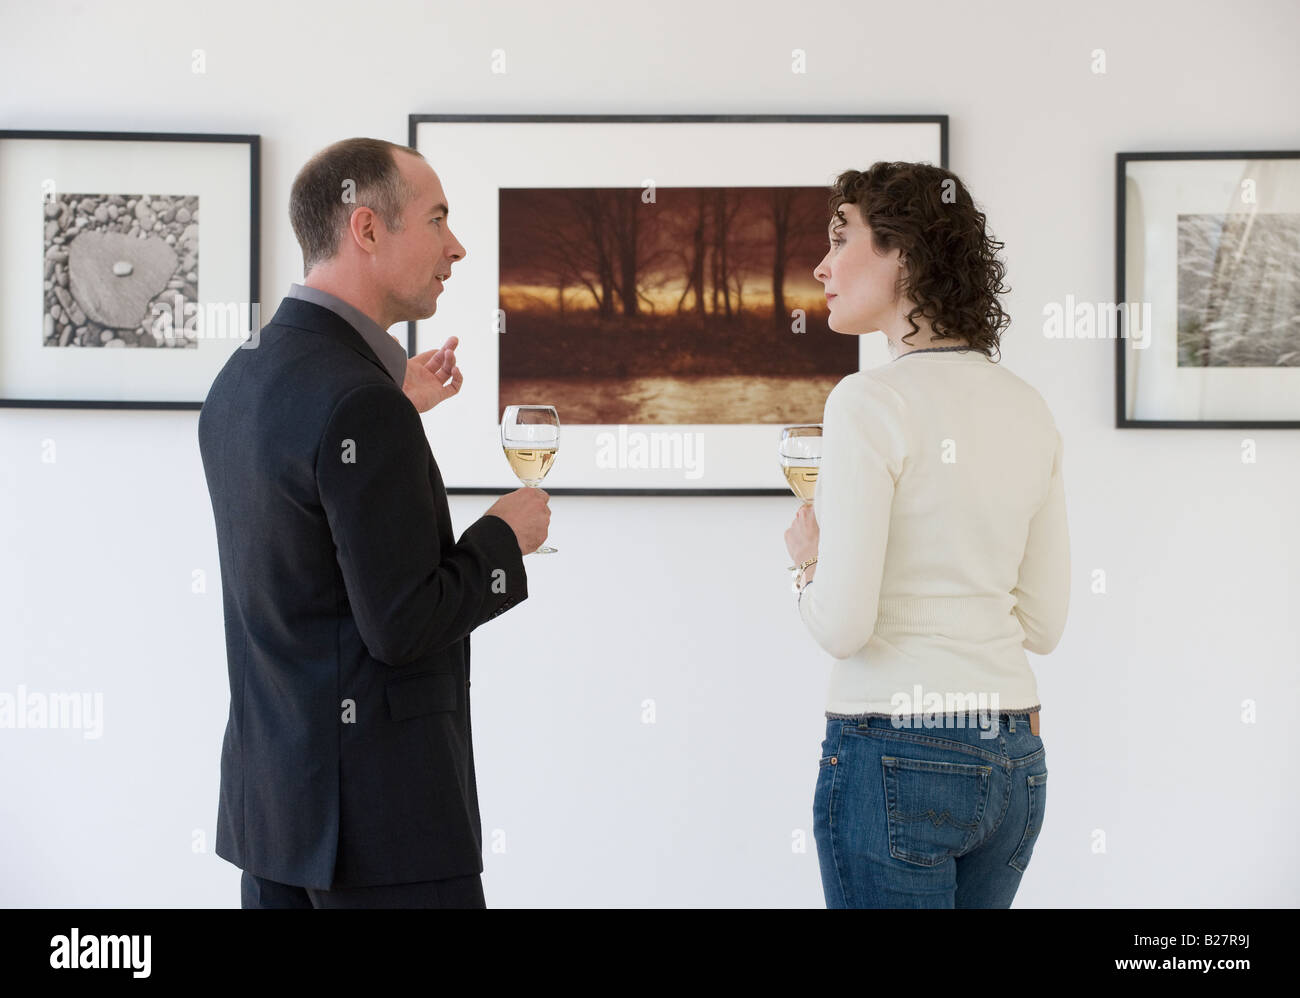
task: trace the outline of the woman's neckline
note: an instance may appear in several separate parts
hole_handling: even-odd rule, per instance
[[[895,362],[913,354],[935,352],[949,352],[962,351],[967,354],[974,354],[982,358],[987,359],[987,355],[971,346],[965,345],[961,346],[950,346],[923,348],[915,349],[899,355],[891,360],[891,363]]]

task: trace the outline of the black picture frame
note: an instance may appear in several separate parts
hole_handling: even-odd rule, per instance
[[[1128,256],[1129,228],[1128,186],[1130,164],[1146,162],[1189,163],[1208,161],[1256,161],[1295,160],[1300,169],[1300,150],[1283,150],[1202,151],[1157,151],[1135,152],[1123,151],[1115,153],[1115,177],[1116,231],[1115,270],[1116,304],[1127,302],[1129,260]],[[1185,419],[1135,418],[1130,416],[1129,379],[1129,334],[1130,309],[1117,310],[1115,385],[1115,426],[1119,429],[1300,429],[1300,419]],[[1300,381],[1297,380],[1297,397],[1300,398]],[[1300,378],[1300,366],[1296,366],[1296,378]]]
[[[0,163],[8,144],[28,140],[48,142],[159,143],[165,144],[202,143],[244,145],[247,150],[246,172],[249,198],[246,206],[248,233],[247,288],[244,303],[248,304],[254,333],[261,326],[257,319],[259,309],[260,185],[260,136],[255,134],[47,130],[24,130],[0,129]],[[204,384],[198,398],[172,399],[134,398],[130,399],[11,397],[0,391],[0,407],[23,408],[183,410],[200,410],[209,384]],[[3,336],[21,335],[11,327],[0,331]]]
[[[724,126],[731,124],[890,124],[934,126],[937,131],[938,147],[937,165],[948,168],[949,146],[949,116],[942,114],[850,114],[846,115],[754,114],[618,114],[614,115],[556,114],[448,114],[412,113],[408,120],[408,145],[418,151],[420,126],[432,123],[513,125],[518,124],[593,125],[620,124],[703,123]],[[629,486],[621,487],[567,486],[557,483],[545,485],[547,493],[561,495],[625,495],[648,496],[686,495],[733,496],[790,496],[790,489],[783,487],[726,487],[672,488]],[[455,482],[457,460],[449,460],[444,471],[448,494],[502,494],[518,487],[518,483],[464,485]],[[407,355],[415,356],[419,348],[416,322],[407,322]],[[870,163],[853,162],[852,152],[846,152],[845,165],[865,169]],[[781,478],[774,457],[771,467],[777,481]],[[435,169],[439,166],[435,157],[429,157]],[[449,441],[442,439],[439,445],[445,449]],[[558,478],[554,470],[548,482]],[[925,157],[935,163],[935,157]]]

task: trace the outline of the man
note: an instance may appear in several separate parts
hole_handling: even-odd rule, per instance
[[[458,392],[462,379],[453,357],[456,340],[411,360],[386,330],[395,323],[430,317],[454,263],[466,253],[447,225],[448,205],[439,179],[418,151],[374,139],[348,139],[327,148],[305,165],[291,188],[290,217],[304,256],[304,283],[294,284],[254,346],[234,351],[208,391],[197,432],[214,513],[221,569],[231,703],[222,752],[216,854],[242,868],[243,907],[483,907],[481,835],[469,713],[470,631],[528,596],[522,557],[546,540],[550,515],[544,490],[521,488],[501,498],[455,541],[442,479],[417,414]]]

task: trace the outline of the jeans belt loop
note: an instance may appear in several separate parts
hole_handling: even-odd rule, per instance
[[[1016,720],[1014,714],[1008,714],[1008,727],[1010,733],[1015,733],[1016,729]]]

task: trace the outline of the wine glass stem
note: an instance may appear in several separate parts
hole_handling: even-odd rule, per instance
[[[557,553],[558,549],[550,546],[544,542],[534,553]],[[530,488],[540,488],[540,485],[536,483],[524,483]]]

